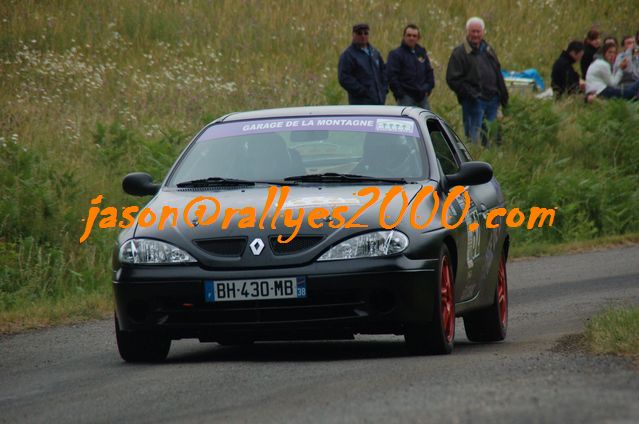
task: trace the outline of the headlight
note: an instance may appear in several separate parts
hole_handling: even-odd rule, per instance
[[[368,233],[350,238],[334,246],[321,256],[317,261],[338,260],[371,257],[378,257],[391,255],[400,253],[408,247],[409,241],[406,235],[398,231],[392,230],[388,231],[381,231]]]
[[[170,244],[156,240],[148,239],[131,239],[124,243],[119,250],[119,258],[120,262],[130,264],[169,264],[192,263],[196,261],[190,254]]]

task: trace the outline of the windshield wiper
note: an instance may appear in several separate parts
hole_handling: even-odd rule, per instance
[[[204,179],[197,179],[183,182],[176,184],[178,188],[197,188],[204,187],[227,186],[253,186],[257,184],[286,185],[294,185],[288,182],[279,180],[266,181],[255,181],[239,179],[218,177],[211,177]]]
[[[286,181],[315,182],[377,182],[400,183],[406,183],[406,179],[402,178],[378,177],[360,175],[336,173],[328,172],[329,173],[311,174],[306,175],[290,176],[283,179]]]
[[[198,179],[182,182],[177,184],[177,187],[182,188],[187,187],[191,188],[196,187],[227,186],[240,185],[255,185],[255,183],[251,181],[238,179],[218,177],[211,177],[204,179]]]

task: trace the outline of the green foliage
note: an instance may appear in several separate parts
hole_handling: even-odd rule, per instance
[[[68,240],[60,240],[61,245],[39,242],[32,237],[20,237],[16,242],[0,242],[0,310],[9,310],[39,303],[56,302],[68,296],[75,296],[87,293],[108,293],[111,289],[104,283],[109,280],[109,271],[103,264],[108,264],[109,252],[106,245],[98,243],[93,246],[88,246],[78,249],[77,242],[73,243]],[[71,248],[79,250],[78,254],[71,254]]]
[[[550,208],[558,207],[554,226],[531,231],[521,228],[511,230],[517,244],[572,242],[600,237],[639,231],[639,105],[626,102],[613,101],[586,106],[576,98],[558,104],[551,101],[541,101],[524,97],[514,97],[502,127],[503,144],[499,147],[479,152],[480,158],[491,163],[506,195],[509,208],[517,207],[525,212],[534,206]]]
[[[583,128],[583,136],[580,151],[575,152],[584,158],[584,166],[593,168],[599,166],[602,160],[608,168],[613,169],[621,175],[639,174],[639,162],[635,153],[639,146],[639,116],[636,105],[622,100],[615,100],[602,104],[597,104],[587,113],[578,115],[578,124]]]
[[[92,135],[96,148],[96,159],[99,164],[110,169],[116,175],[123,175],[134,170],[147,172],[159,179],[163,176],[173,163],[178,154],[187,142],[188,135],[174,129],[163,130],[153,139],[144,139],[135,131],[118,122],[114,122],[108,125],[97,122],[96,128]]]
[[[93,135],[93,140],[98,150],[98,155],[105,166],[115,166],[121,164],[121,161],[126,159],[128,153],[139,141],[135,139],[135,135],[122,124],[115,122],[108,126],[98,122],[96,125],[96,129]]]
[[[61,199],[57,197],[56,192],[61,192],[63,188],[60,183],[59,172],[54,170],[51,163],[43,155],[20,143],[15,133],[8,141],[4,141],[4,136],[0,145],[0,188],[0,220],[0,227],[4,236],[14,238],[23,235],[37,234],[39,240],[46,241],[54,239],[55,235],[49,225],[51,219],[65,218],[59,215]]]
[[[0,215],[2,219],[0,241],[0,308],[8,310],[24,307],[29,304],[52,303],[87,293],[109,293],[109,270],[108,266],[115,230],[94,232],[89,240],[78,247],[78,239],[83,230],[90,199],[98,194],[109,193],[104,203],[119,205],[140,204],[138,199],[126,199],[119,189],[119,180],[115,180],[94,192],[84,190],[77,170],[60,165],[60,160],[32,150],[21,145],[13,135],[8,141],[0,138]],[[144,139],[135,131],[118,122],[107,124],[97,123],[92,135],[94,144],[90,154],[84,155],[90,162],[88,167],[116,176],[122,176],[134,170],[146,171],[161,180],[187,141],[187,135],[173,129],[162,131],[152,139]]]
[[[344,91],[341,87],[336,79],[328,83],[324,88],[323,93],[325,100],[325,104],[330,105],[337,105],[345,103],[346,99],[346,96]]]

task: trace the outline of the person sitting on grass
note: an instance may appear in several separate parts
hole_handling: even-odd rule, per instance
[[[619,46],[618,39],[617,41],[616,37],[611,35],[604,38],[603,43],[604,45],[611,44],[618,48]]]
[[[619,65],[619,69],[613,74],[612,67],[615,62],[617,52],[617,48],[612,44],[604,44],[602,54],[603,57],[595,60],[588,69],[586,77],[586,102],[592,102],[596,96],[607,99],[616,98],[632,99],[636,100],[639,95],[639,81],[625,87],[620,87],[619,84],[623,76],[623,72],[628,66],[629,61],[626,57]]]
[[[628,65],[624,71],[623,69],[623,76],[619,86],[626,87],[631,85],[635,82],[639,80],[639,50],[637,49],[634,37],[630,35],[625,35],[622,40],[622,48],[620,52],[617,56],[613,68],[613,75],[620,67],[620,65],[627,57],[628,61]]]
[[[578,41],[571,41],[565,51],[563,51],[553,66],[551,75],[552,87],[558,98],[565,94],[575,94],[584,89],[585,85],[585,81],[581,80],[579,74],[573,69],[573,64],[580,61],[584,53],[584,44]]]
[[[601,40],[599,31],[595,29],[591,29],[587,34],[586,38],[584,41],[584,53],[580,60],[581,72],[582,78],[585,79],[587,71],[590,65],[594,60],[594,56],[601,45]]]

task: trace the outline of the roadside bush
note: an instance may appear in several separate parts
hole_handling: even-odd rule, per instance
[[[534,206],[557,208],[554,227],[533,230],[517,229],[512,231],[518,244],[569,242],[639,231],[639,106],[626,102],[612,101],[586,107],[574,98],[562,104],[522,97],[514,97],[503,125],[502,143],[500,147],[479,152],[481,159],[491,163],[506,195],[509,207],[517,207],[525,211]]]

